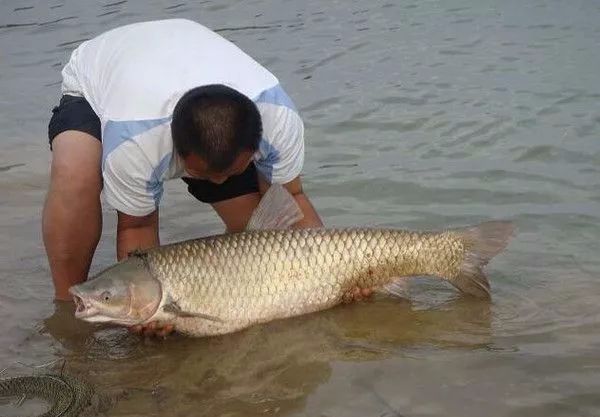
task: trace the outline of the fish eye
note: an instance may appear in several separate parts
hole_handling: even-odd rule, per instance
[[[104,291],[101,295],[101,299],[106,302],[110,301],[111,297],[111,293],[108,291]]]

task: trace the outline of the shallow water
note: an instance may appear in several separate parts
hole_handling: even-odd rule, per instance
[[[9,367],[2,376],[32,371],[17,362],[36,365],[65,358],[67,371],[83,375],[106,393],[127,389],[129,394],[110,413],[115,416],[448,416],[600,416],[600,302],[600,88],[597,81],[600,64],[600,3],[594,0],[532,0],[523,2],[490,0],[334,2],[311,1],[162,1],[54,2],[6,0],[0,3],[0,260],[0,347],[0,368]],[[460,298],[449,288],[431,281],[414,286],[410,301],[381,299],[257,327],[231,336],[208,339],[141,340],[120,329],[96,327],[74,321],[70,304],[52,304],[52,286],[40,234],[40,214],[48,178],[49,151],[45,134],[51,107],[59,100],[60,70],[74,46],[102,31],[131,21],[186,16],[218,30],[276,73],[300,109],[306,122],[307,154],[303,180],[308,193],[328,225],[384,225],[418,229],[465,225],[492,218],[513,218],[520,231],[507,250],[488,266],[494,292],[492,304]],[[218,232],[223,228],[210,210],[188,197],[180,181],[168,185],[161,210],[161,238],[166,242]],[[106,209],[104,233],[92,265],[95,272],[114,261],[115,214]],[[20,410],[0,402],[0,413],[15,415],[41,405],[27,402]]]

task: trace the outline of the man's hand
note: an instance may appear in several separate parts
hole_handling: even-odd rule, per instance
[[[157,321],[153,321],[143,325],[135,325],[128,328],[131,333],[138,334],[142,335],[146,337],[150,337],[155,336],[164,338],[175,330],[173,324],[164,324]]]
[[[360,301],[366,298],[371,297],[373,293],[373,289],[367,288],[362,288],[356,287],[351,291],[345,294],[343,298],[343,303],[348,303],[356,301]]]

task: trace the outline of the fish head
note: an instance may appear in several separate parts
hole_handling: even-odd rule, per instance
[[[151,275],[144,254],[134,255],[123,261],[101,272],[86,282],[71,287],[69,291],[73,298],[76,306],[75,317],[90,322],[110,322],[125,325],[133,325],[146,322],[155,314],[160,305],[162,297],[162,290],[160,282]]]

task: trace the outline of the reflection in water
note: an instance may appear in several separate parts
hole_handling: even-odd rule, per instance
[[[406,300],[379,298],[371,301],[343,306],[319,313],[257,326],[241,332],[221,337],[192,339],[176,335],[165,340],[143,339],[128,333],[125,329],[93,325],[74,319],[72,303],[57,303],[54,314],[44,321],[44,330],[62,345],[62,354],[70,372],[86,376],[103,391],[124,387],[129,393],[128,398],[120,402],[114,410],[114,415],[161,415],[168,409],[170,415],[216,415],[241,416],[264,414],[287,414],[304,409],[307,396],[330,378],[332,361],[377,361],[401,354],[422,346],[441,348],[479,349],[490,343],[491,331],[490,303],[464,298],[457,298],[439,303],[434,309],[422,309]]]

